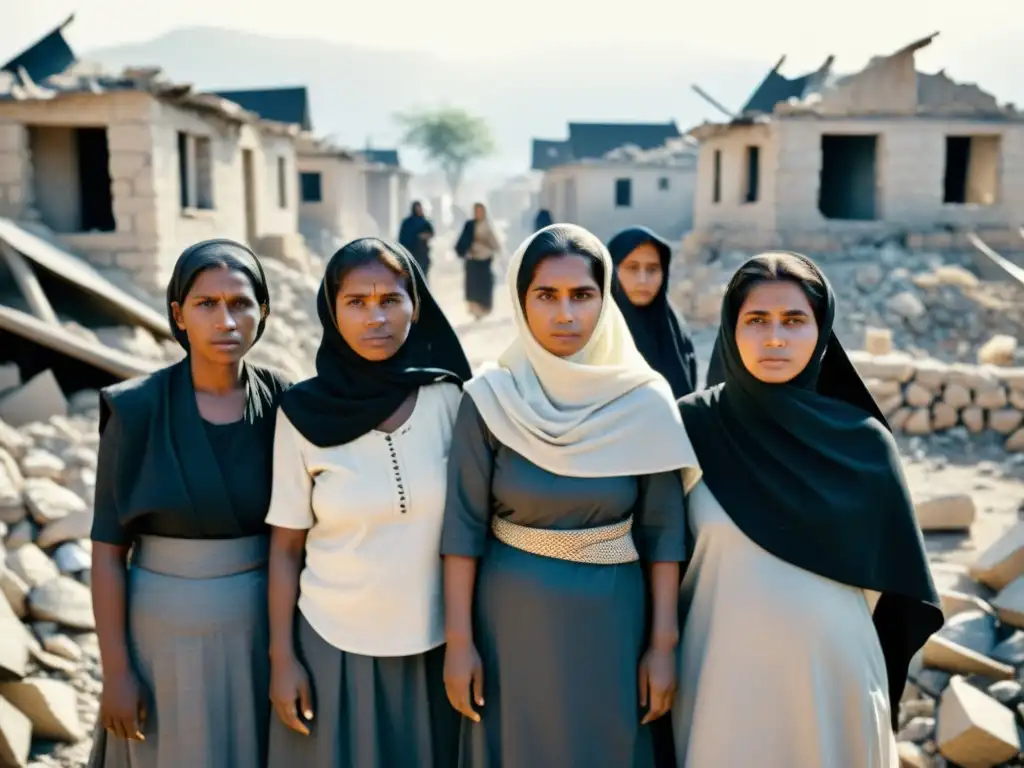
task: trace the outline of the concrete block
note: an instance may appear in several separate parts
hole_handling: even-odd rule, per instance
[[[948,639],[934,634],[927,641],[923,650],[923,658],[925,666],[955,674],[969,675],[978,674],[996,680],[1009,680],[1014,678],[1014,667],[996,661]]]
[[[62,391],[52,371],[47,369],[29,380],[25,385],[4,397],[0,402],[0,418],[8,424],[16,428],[34,422],[45,422],[55,415],[66,416],[68,412],[67,403]]]
[[[1013,711],[959,677],[954,677],[943,694],[940,701],[936,740],[940,754],[948,760],[964,768],[991,768],[1012,759],[1020,749],[1020,739],[1014,717]]]
[[[1024,574],[1024,521],[1017,523],[979,555],[969,569],[972,577],[994,590],[998,591],[1004,589],[1013,581]]]
[[[955,494],[928,499],[915,503],[915,511],[918,522],[923,531],[962,531],[969,530],[975,519],[976,510],[973,498],[970,494]]]

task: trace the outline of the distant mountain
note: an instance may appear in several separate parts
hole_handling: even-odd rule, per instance
[[[518,173],[528,168],[531,137],[563,138],[569,120],[656,121],[676,119],[682,129],[716,113],[689,89],[695,80],[728,106],[739,106],[773,63],[698,56],[655,46],[639,50],[569,46],[539,50],[529,55],[469,63],[449,61],[424,53],[366,49],[316,40],[275,38],[224,29],[198,27],[176,30],[150,41],[83,52],[82,56],[112,67],[158,65],[175,81],[190,82],[209,90],[285,85],[308,85],[315,131],[350,146],[363,147],[369,138],[376,147],[393,146],[399,135],[392,118],[397,111],[445,102],[465,108],[488,119],[495,133],[501,153],[485,169],[505,173]],[[402,152],[418,165],[410,152]]]
[[[160,65],[171,78],[211,90],[301,84],[310,88],[312,118],[317,132],[359,149],[370,139],[375,147],[393,146],[398,136],[392,117],[398,111],[445,102],[467,109],[488,119],[495,133],[501,154],[480,169],[487,173],[519,173],[529,168],[531,137],[563,138],[570,120],[638,121],[661,122],[674,118],[682,129],[722,115],[690,90],[695,82],[727,108],[739,109],[775,61],[723,54],[705,55],[662,43],[625,47],[572,44],[550,46],[504,58],[457,62],[418,52],[369,49],[312,39],[278,38],[218,28],[200,27],[177,29],[151,41],[83,52],[83,56],[118,68],[129,65]],[[937,41],[934,59],[960,63],[948,69],[954,79],[974,81],[1000,98],[1024,106],[1024,89],[1018,75],[1024,65],[1024,49],[1017,36],[1010,33],[986,41]],[[403,150],[403,162],[419,171],[423,166],[411,152]],[[839,60],[841,69],[859,63]]]

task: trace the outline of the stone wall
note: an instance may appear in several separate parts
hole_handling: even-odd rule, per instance
[[[32,184],[28,134],[23,125],[5,122],[0,118],[0,215],[15,218],[21,218],[27,208],[32,205]]]
[[[908,250],[891,241],[878,247],[871,245],[850,247],[836,254],[808,251],[823,270],[837,295],[836,334],[850,348],[860,347],[868,328],[890,329],[895,348],[952,362],[977,359],[978,350],[997,333],[1024,340],[1024,290],[1012,283],[983,281],[972,271],[976,264],[971,253]],[[737,268],[753,253],[749,251],[704,252],[702,261],[691,261],[684,252],[677,256],[672,271],[672,299],[693,327],[717,326],[725,286]]]
[[[1016,452],[1024,451],[1024,367],[980,366],[960,363],[946,364],[931,358],[917,359],[904,353],[874,355],[858,350],[849,352],[851,360],[894,430],[910,435],[924,436],[961,427],[974,435],[990,430],[1005,437],[1005,450]]]

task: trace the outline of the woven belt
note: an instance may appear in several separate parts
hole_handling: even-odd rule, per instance
[[[565,530],[541,529],[516,524],[494,515],[491,522],[491,528],[496,538],[504,544],[532,554],[574,562],[592,564],[621,564],[637,561],[639,557],[631,534],[632,517],[615,524],[585,529]]]

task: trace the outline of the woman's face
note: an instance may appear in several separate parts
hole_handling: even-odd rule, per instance
[[[192,355],[201,357],[216,364],[230,365],[238,362],[253,344],[263,311],[259,304],[251,281],[245,273],[225,267],[213,267],[203,271],[197,276],[183,302],[172,302],[172,313],[177,327],[186,333]]]
[[[379,261],[352,269],[346,274],[336,295],[335,314],[338,331],[351,348],[361,357],[374,362],[387,360],[396,354],[408,337],[415,314],[414,304],[407,287],[406,278]]]
[[[631,303],[640,307],[649,305],[657,295],[664,281],[664,273],[659,252],[653,243],[647,242],[636,247],[617,268],[617,275],[624,292]]]
[[[781,384],[790,381],[802,372],[810,361],[818,341],[818,328],[810,301],[801,287],[792,281],[780,280],[759,283],[751,289],[739,311],[735,339],[743,364],[756,379],[769,384]]]
[[[483,205],[479,204],[474,204],[474,218],[476,221],[480,221],[484,219],[486,211]]]
[[[578,254],[545,258],[539,263],[524,298],[524,311],[528,327],[537,342],[548,352],[559,357],[568,357],[578,352],[587,344],[595,329],[603,303],[600,287],[594,279],[590,261]]]

